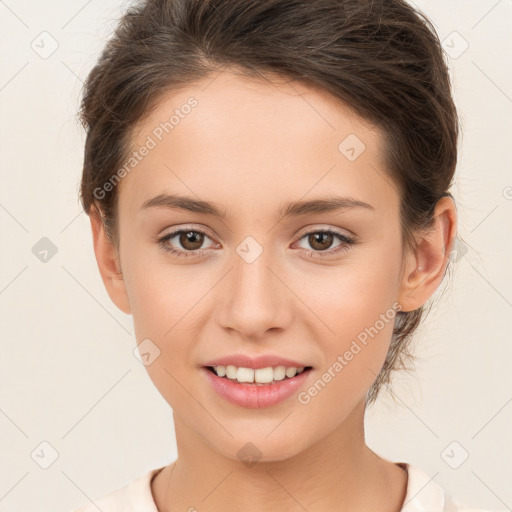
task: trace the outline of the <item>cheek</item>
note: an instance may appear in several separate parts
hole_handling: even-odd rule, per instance
[[[331,268],[321,276],[318,270],[303,283],[297,294],[310,309],[306,314],[311,332],[324,355],[322,372],[326,372],[325,379],[330,383],[326,386],[332,390],[337,389],[338,396],[351,396],[361,397],[376,378],[385,360],[391,339],[399,305],[396,301],[399,261],[380,247],[374,254],[365,256],[365,260],[352,260],[338,269]],[[325,392],[326,400],[329,392]]]
[[[311,319],[321,327],[326,339],[347,340],[357,336],[361,331],[374,325],[388,311],[396,300],[397,292],[397,279],[398,265],[387,265],[377,259],[365,258],[365,261],[349,261],[338,268],[317,269],[309,273],[307,278],[296,276],[294,290],[304,304],[306,317]]]
[[[146,371],[157,389],[170,406],[182,410],[191,398],[182,389],[190,376],[191,369],[190,353],[195,342],[192,330],[194,315],[193,305],[197,303],[201,294],[189,279],[185,280],[180,277],[179,273],[164,265],[142,265],[135,259],[126,261],[127,273],[130,277],[127,280],[127,289],[130,301],[137,344],[149,339],[150,354],[157,354],[151,357],[149,364],[145,364]]]
[[[318,415],[324,419],[326,429],[343,421],[364,397],[378,375],[385,361],[393,331],[397,311],[387,300],[387,295],[378,296],[365,294],[365,299],[357,295],[352,297],[340,294],[336,303],[326,302],[324,311],[330,314],[326,321],[330,330],[323,327],[317,329],[316,341],[323,353],[323,362],[321,367],[317,369],[315,381],[298,397],[300,403],[306,406],[312,416]]]
[[[126,285],[132,312],[137,344],[149,338],[156,348],[151,345],[158,356],[146,368],[151,379],[164,398],[173,407],[190,399],[183,391],[182,387],[196,369],[196,362],[191,356],[197,343],[199,318],[205,316],[205,307],[209,302],[205,300],[215,281],[211,276],[198,277],[197,272],[193,266],[176,266],[160,261],[147,264],[150,260],[139,257],[134,252],[132,257],[126,257],[124,264],[127,276]]]
[[[183,329],[194,315],[194,305],[198,304],[202,296],[206,294],[211,284],[195,276],[193,267],[167,265],[161,261],[157,262],[148,258],[134,256],[126,258],[123,266],[126,270],[126,287],[129,298],[138,342],[142,338],[148,337],[162,340],[171,338],[175,332]]]

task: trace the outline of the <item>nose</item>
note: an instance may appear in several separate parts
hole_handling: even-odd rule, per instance
[[[225,278],[223,285],[218,289],[219,294],[217,312],[218,322],[223,329],[237,332],[241,338],[257,340],[265,336],[268,331],[279,331],[287,328],[292,320],[292,302],[293,294],[286,285],[283,273],[275,259],[270,258],[270,252],[263,251],[254,261],[250,262],[241,257],[235,252],[233,256],[231,270]]]

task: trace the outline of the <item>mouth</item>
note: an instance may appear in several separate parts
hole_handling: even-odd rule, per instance
[[[299,392],[309,381],[313,366],[295,367],[280,366],[259,368],[237,367],[233,365],[221,366],[223,365],[213,366],[209,365],[200,367],[210,388],[220,397],[240,407],[255,409],[277,406],[288,401],[291,397]]]
[[[231,365],[225,366],[218,366],[205,366],[205,368],[216,376],[234,383],[250,386],[272,386],[284,381],[293,380],[300,375],[308,372],[312,370],[312,366],[307,366],[298,368],[281,366],[256,369],[239,367]]]

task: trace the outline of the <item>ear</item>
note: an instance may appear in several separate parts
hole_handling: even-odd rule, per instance
[[[415,252],[407,252],[398,299],[404,312],[413,311],[421,307],[434,293],[442,281],[448,264],[451,251],[456,238],[457,222],[457,215],[455,205],[451,197],[445,196],[438,201],[434,211],[435,220],[432,227],[418,236],[418,244]]]
[[[103,282],[111,299],[120,310],[127,314],[131,314],[131,310],[127,292],[120,265],[118,252],[108,236],[107,236],[103,222],[97,209],[93,206],[89,214],[93,237],[94,248],[96,259]]]

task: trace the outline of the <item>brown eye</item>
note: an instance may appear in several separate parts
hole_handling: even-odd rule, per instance
[[[181,229],[169,233],[158,239],[159,243],[165,251],[177,256],[197,256],[205,252],[203,245],[206,238],[210,239],[210,237],[205,233],[199,230],[185,229]]]
[[[204,240],[204,234],[196,231],[184,231],[179,234],[178,240],[182,247],[187,250],[192,251],[200,249],[203,244]]]
[[[313,257],[324,257],[337,255],[349,249],[351,245],[356,243],[355,240],[341,233],[330,230],[318,230],[305,233],[299,240],[299,242],[303,240],[307,242],[308,247],[301,247],[304,249],[309,251],[309,255]],[[332,248],[335,241],[340,243]]]
[[[333,234],[326,232],[319,232],[313,233],[308,235],[308,241],[311,247],[316,250],[322,251],[330,248],[334,240]]]

